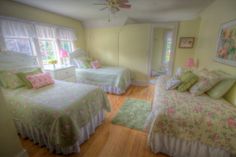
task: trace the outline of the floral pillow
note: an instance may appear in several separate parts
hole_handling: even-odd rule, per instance
[[[200,77],[200,81],[195,84],[195,85],[191,87],[190,92],[192,94],[196,96],[201,95],[213,87],[220,81],[221,81],[222,77],[218,74],[214,72],[208,72],[206,73]]]
[[[1,71],[0,74],[0,79],[1,85],[5,88],[15,89],[21,87],[25,86],[24,85],[24,82],[19,79],[17,75],[11,72],[3,71]]]
[[[38,73],[42,73],[42,72],[41,68],[36,68],[34,69],[29,70],[31,71],[26,71],[17,73],[18,77],[23,81],[27,88],[32,88],[32,85],[29,80],[28,81],[26,77],[29,75],[38,74]]]
[[[181,80],[180,80],[176,77],[175,77],[171,78],[171,79],[167,81],[166,88],[167,90],[171,90],[176,88],[181,84]]]
[[[33,88],[36,89],[46,86],[53,84],[54,84],[54,81],[49,73],[41,73],[37,74],[29,75],[25,78],[27,78],[27,80],[29,80],[32,85]]]
[[[101,68],[101,63],[97,60],[93,61],[91,63],[92,68],[95,69]]]

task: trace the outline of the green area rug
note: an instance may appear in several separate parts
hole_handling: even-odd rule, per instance
[[[144,124],[151,110],[151,103],[144,100],[134,99],[129,99],[131,98],[127,99],[116,116],[112,121],[113,124],[116,124],[121,125],[126,127],[143,131],[144,129]]]

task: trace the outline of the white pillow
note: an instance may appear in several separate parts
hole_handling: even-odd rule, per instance
[[[181,84],[181,80],[180,80],[176,77],[175,77],[171,78],[171,79],[167,81],[166,88],[168,90],[172,90],[176,88]]]

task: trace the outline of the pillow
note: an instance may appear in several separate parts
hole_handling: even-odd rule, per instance
[[[190,92],[192,94],[196,96],[200,95],[204,93],[210,89],[220,81],[222,77],[213,71],[214,72],[208,72],[201,76],[200,81],[195,84],[195,85],[191,87]]]
[[[78,68],[91,68],[90,61],[91,63],[91,58],[87,57],[77,57],[73,59],[74,62]]]
[[[236,83],[235,83],[232,88],[228,91],[224,97],[226,100],[236,107]]]
[[[234,84],[236,81],[235,79],[225,79],[221,81],[217,84],[211,89],[208,91],[207,92],[207,93],[211,98],[218,99],[225,95]]]
[[[93,61],[91,63],[92,68],[95,69],[101,68],[101,66],[100,62],[97,60]]]
[[[180,79],[182,82],[178,87],[177,90],[181,92],[185,92],[186,91],[194,84],[198,81],[198,76],[194,74],[190,71],[189,71],[187,72],[186,72],[182,75]]]
[[[54,84],[54,81],[49,73],[45,72],[47,73],[40,73],[26,76],[26,79],[31,83],[33,88],[36,89],[49,85]]]
[[[21,87],[25,86],[24,85],[24,82],[22,81],[21,80],[17,75],[18,74],[11,73],[13,72],[1,71],[0,74],[0,79],[1,85],[5,88],[15,89]]]
[[[29,75],[38,74],[38,73],[42,73],[42,70],[39,68],[34,68],[36,69],[31,69],[33,70],[25,72],[21,72],[17,73],[18,77],[23,81],[26,87],[31,88],[32,88],[32,85],[29,80],[28,81],[26,77]]]
[[[182,67],[178,67],[180,68],[177,68],[175,75],[175,76],[179,78],[186,72],[191,71],[187,69]]]
[[[166,88],[167,90],[171,90],[176,88],[181,84],[181,80],[180,80],[176,77],[175,77],[171,78],[171,79],[167,81]]]

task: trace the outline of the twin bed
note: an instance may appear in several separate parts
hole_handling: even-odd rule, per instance
[[[77,82],[79,83],[83,83],[97,86],[104,90],[106,92],[119,95],[124,94],[130,85],[131,83],[131,75],[130,71],[126,68],[120,67],[114,67],[103,66],[99,68],[95,69],[91,68],[80,68],[75,64],[73,59],[79,57],[88,57],[87,53],[80,49],[79,49],[74,52],[70,54],[70,62],[76,66],[76,74]]]
[[[104,111],[110,111],[110,105],[107,99],[107,97],[103,90],[95,86],[82,84],[72,83],[60,81],[55,81],[54,85],[51,85],[37,89],[29,89],[26,87],[22,87],[15,89],[2,89],[4,96],[12,114],[15,125],[20,136],[29,138],[35,143],[47,147],[50,151],[63,154],[68,154],[81,151],[79,145],[89,138],[90,134],[95,133],[95,128],[101,124],[104,118]],[[17,53],[1,52],[0,55],[0,70],[11,71],[15,71],[37,67],[37,63],[36,58]]]

